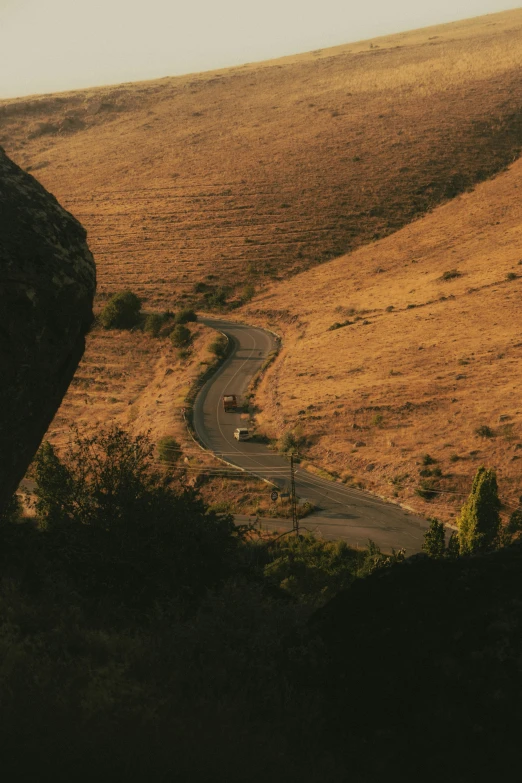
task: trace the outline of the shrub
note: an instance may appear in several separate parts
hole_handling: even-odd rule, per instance
[[[114,295],[110,298],[99,317],[100,322],[105,329],[129,329],[138,324],[140,319],[141,302],[140,298],[128,290]]]
[[[430,527],[427,531],[424,537],[422,548],[430,557],[437,558],[441,558],[445,553],[445,532],[444,525],[437,518],[432,518],[428,520],[430,523]]]
[[[423,455],[422,460],[422,464],[426,466],[429,465],[436,464],[436,460],[427,453]]]
[[[316,507],[311,501],[307,500],[298,504],[297,509],[297,517],[300,519],[304,518],[315,511]]]
[[[181,458],[181,447],[174,437],[168,435],[163,437],[158,441],[157,446],[158,455],[160,460],[170,465],[174,464]]]
[[[428,479],[424,479],[420,481],[419,486],[415,490],[416,494],[425,500],[428,501],[432,500],[437,494],[437,490],[436,486],[432,480]]]
[[[190,322],[197,322],[197,315],[194,310],[187,308],[183,309],[175,316],[175,320],[177,324],[184,324]]]
[[[512,281],[518,278],[517,274],[513,272],[510,272],[506,274],[506,278],[508,281]]]
[[[304,445],[305,440],[299,428],[294,429],[296,430],[289,430],[282,435],[278,442],[278,450],[282,453],[290,454],[291,453],[295,454],[299,452],[299,447]]]
[[[459,537],[457,532],[453,531],[449,539],[448,543],[447,552],[447,556],[452,559],[458,558],[460,554],[460,550]]]
[[[219,359],[223,359],[226,354],[228,346],[228,342],[227,338],[223,335],[218,335],[209,346],[209,350]]]
[[[272,559],[264,568],[264,575],[268,582],[289,594],[298,602],[316,606],[323,604],[341,590],[347,588],[354,580],[362,555],[342,541],[324,541],[309,534],[303,536],[282,539],[271,550]]]
[[[457,269],[453,269],[451,270],[445,271],[442,275],[440,279],[443,281],[448,281],[457,278],[461,276],[461,271],[460,273]]]
[[[363,555],[363,561],[357,573],[357,577],[366,577],[373,573],[389,568],[398,563],[404,561],[405,557],[405,550],[401,549],[397,551],[392,548],[392,554],[388,555],[381,552],[380,548],[370,539],[368,541],[368,547],[366,551]]]
[[[164,320],[161,315],[157,314],[149,314],[145,320],[144,327],[144,331],[150,334],[155,338],[159,336]]]
[[[247,302],[249,301],[254,297],[255,293],[255,287],[251,284],[247,284],[243,289],[241,298],[243,302]]]
[[[492,438],[496,435],[493,429],[486,425],[481,425],[475,429],[475,434],[480,437],[485,438]]]
[[[169,337],[174,328],[175,322],[175,313],[169,310],[167,310],[161,314],[161,325],[159,333],[159,337]]]
[[[228,291],[226,288],[221,287],[221,288],[212,289],[204,293],[204,296],[207,306],[211,308],[220,309],[224,307],[227,303]]]
[[[376,413],[373,418],[371,422],[372,426],[379,426],[382,424],[383,420],[383,415],[380,413]]]
[[[328,329],[328,331],[331,331],[339,329],[349,325],[353,325],[353,322],[349,320],[346,320],[342,322],[334,322]]]
[[[519,535],[522,531],[522,508],[518,508],[510,514],[510,519],[503,532],[504,543],[507,544],[512,543],[513,539],[519,538]]]
[[[175,348],[184,348],[189,345],[192,338],[192,335],[189,329],[185,326],[181,324],[177,324],[171,332],[170,337],[172,343]]]

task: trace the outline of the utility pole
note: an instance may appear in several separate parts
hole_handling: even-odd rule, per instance
[[[295,478],[294,459],[293,454],[290,455],[291,491],[291,497],[292,519],[293,530],[299,536],[299,521],[297,513],[297,501],[295,487]]]

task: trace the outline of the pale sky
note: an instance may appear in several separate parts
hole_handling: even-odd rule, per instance
[[[189,3],[178,0],[0,0],[0,98],[12,97],[177,75],[268,59],[426,26],[520,7],[521,3],[508,0],[193,0]]]

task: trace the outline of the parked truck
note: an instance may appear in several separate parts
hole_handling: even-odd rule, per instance
[[[225,412],[234,412],[238,410],[238,405],[237,396],[233,394],[228,395],[224,395],[222,399],[223,399],[223,407]]]

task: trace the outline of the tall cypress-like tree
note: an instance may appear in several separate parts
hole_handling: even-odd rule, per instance
[[[459,545],[461,554],[468,554],[489,551],[495,547],[498,541],[500,526],[500,518],[499,514],[500,504],[495,469],[486,469],[483,465],[478,470],[473,481],[471,492],[461,511],[458,522],[459,528]]]

